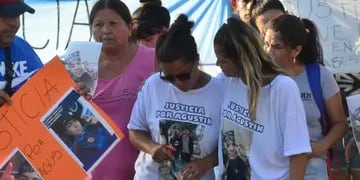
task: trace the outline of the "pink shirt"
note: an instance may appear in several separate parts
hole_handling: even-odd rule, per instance
[[[140,44],[137,52],[133,59],[124,71],[112,80],[100,80],[99,78],[93,101],[113,119],[125,135],[125,136],[104,159],[94,171],[92,174],[94,180],[126,180],[133,179],[135,171],[134,170],[134,165],[138,152],[130,143],[129,140],[127,125],[129,121],[133,105],[134,105],[139,87],[147,77],[149,77],[154,71],[154,64],[155,52],[153,48],[148,48]]]

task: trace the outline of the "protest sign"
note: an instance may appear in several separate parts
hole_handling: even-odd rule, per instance
[[[26,83],[23,87],[14,94],[12,98],[14,104],[10,105],[5,104],[0,109],[0,163],[5,162],[13,153],[17,148],[31,164],[43,179],[85,179],[87,172],[91,171],[114,145],[123,137],[122,133],[106,114],[93,103],[82,98],[74,90],[75,84],[71,79],[59,58],[57,56],[31,78]],[[88,159],[83,157],[79,157],[78,153],[73,149],[56,133],[55,122],[62,122],[64,126],[69,126],[71,119],[68,113],[76,113],[73,109],[75,103],[81,105],[83,111],[76,111],[81,118],[89,124],[96,121],[101,123],[96,125],[101,129],[96,131],[99,136],[105,134],[105,137],[111,137],[105,148],[100,150],[102,152],[95,155],[97,159]],[[98,141],[97,136],[87,136],[85,131],[91,127],[81,129],[77,128],[81,133],[86,142],[91,144]],[[74,141],[74,145],[83,143],[81,141]],[[94,150],[100,146],[95,146]],[[64,130],[69,127],[63,127]],[[62,106],[63,111],[60,110]]]

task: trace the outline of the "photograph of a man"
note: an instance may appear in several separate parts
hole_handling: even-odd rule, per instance
[[[234,132],[234,131],[230,130],[232,131],[227,131],[223,133],[224,149],[224,154],[226,154],[226,157],[224,157],[225,165],[226,172],[224,172],[223,177],[223,179],[230,180],[245,180],[249,179],[247,178],[249,174],[248,163],[244,149],[242,149],[240,145],[236,143]]]
[[[65,63],[66,67],[72,78],[75,82],[82,82],[86,84],[89,88],[93,89],[95,85],[97,78],[97,72],[88,64],[86,60],[82,59],[81,58],[80,51],[76,51],[72,53],[65,57]]]
[[[39,174],[35,169],[24,156],[18,149],[15,149],[12,154],[10,158],[7,162],[3,163],[3,165],[0,169],[0,180],[10,179],[9,178],[10,174],[11,175],[13,180],[42,180],[42,178]],[[5,172],[5,168],[9,167],[7,166],[12,167],[9,172]],[[8,164],[12,164],[11,166]]]

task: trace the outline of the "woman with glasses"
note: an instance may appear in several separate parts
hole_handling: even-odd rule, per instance
[[[160,37],[157,43],[156,52],[156,57],[159,63],[160,71],[148,78],[138,95],[137,100],[133,109],[130,122],[128,126],[129,130],[130,140],[134,146],[141,151],[135,164],[135,179],[214,179],[214,173],[213,168],[217,163],[217,147],[220,118],[220,103],[222,99],[222,82],[214,78],[202,71],[199,67],[199,56],[197,50],[195,41],[190,32],[194,22],[189,22],[186,15],[180,15],[171,27],[168,32]]]
[[[95,41],[102,43],[101,53],[99,58],[97,86],[93,97],[93,101],[112,118],[119,128],[124,132],[125,136],[99,164],[92,173],[93,179],[117,179],[124,180],[132,179],[135,173],[133,167],[139,151],[132,147],[129,141],[127,128],[126,127],[129,121],[133,105],[134,105],[139,88],[145,79],[149,77],[155,70],[154,63],[155,52],[153,48],[148,48],[140,44],[135,43],[131,36],[131,32],[133,25],[130,12],[125,3],[120,0],[98,0],[93,6],[89,18],[90,26]]]

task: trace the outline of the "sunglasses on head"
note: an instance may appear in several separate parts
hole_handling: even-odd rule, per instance
[[[179,81],[183,82],[189,80],[191,77],[191,72],[187,73],[181,73],[174,75],[163,75],[161,69],[160,71],[160,79],[165,80],[163,81],[167,81],[171,83],[174,83],[176,79]]]

